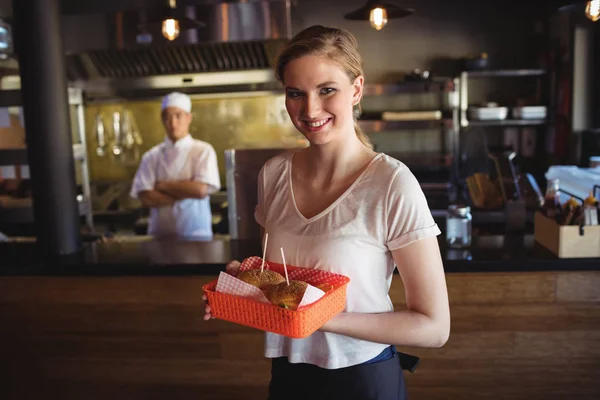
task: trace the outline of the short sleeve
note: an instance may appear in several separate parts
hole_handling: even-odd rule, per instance
[[[418,181],[409,169],[405,166],[398,169],[390,184],[386,200],[387,208],[386,212],[387,216],[387,236],[386,245],[391,250],[395,250],[406,246],[416,241],[426,237],[436,236],[441,233],[431,214],[426,198]]]
[[[207,144],[207,147],[199,156],[194,166],[193,179],[195,181],[201,182],[211,186],[214,189],[210,192],[213,193],[220,190],[221,186],[216,153],[213,147]]]
[[[132,185],[130,192],[130,197],[137,199],[139,198],[139,192],[153,190],[155,186],[156,180],[155,171],[152,167],[151,153],[146,153],[142,158],[140,164],[133,180]]]
[[[256,221],[260,226],[265,227],[265,220],[264,195],[265,191],[264,188],[265,181],[264,179],[266,164],[261,168],[258,175],[257,186],[257,204],[255,210],[254,216]]]

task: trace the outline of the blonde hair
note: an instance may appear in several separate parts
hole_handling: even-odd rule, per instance
[[[346,30],[315,25],[303,30],[294,36],[278,56],[275,66],[275,74],[277,79],[283,83],[284,72],[288,63],[294,60],[311,55],[319,55],[327,57],[337,63],[345,71],[351,83],[359,76],[364,75],[362,59],[358,51],[358,44],[354,36]],[[353,113],[355,133],[360,141],[369,148],[373,147],[368,137],[358,125],[357,119],[361,111],[359,103]]]

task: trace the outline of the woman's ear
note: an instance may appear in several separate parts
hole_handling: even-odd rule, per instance
[[[362,98],[363,92],[364,82],[364,78],[361,74],[355,78],[355,79],[353,83],[354,90],[353,97],[353,103],[352,101],[353,106],[355,106],[359,104]]]

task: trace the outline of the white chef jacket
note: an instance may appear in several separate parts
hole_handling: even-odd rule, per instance
[[[154,190],[157,181],[172,181],[191,180],[201,182],[209,185],[211,189],[208,193],[214,193],[221,188],[216,154],[214,148],[208,143],[194,139],[189,134],[174,143],[167,137],[164,142],[157,145],[144,154],[133,181],[130,196],[137,199],[140,191]],[[151,208],[149,221],[148,234],[156,236],[181,236],[186,237],[199,236],[208,237],[212,236],[212,219],[209,195],[202,199],[190,198],[179,200],[170,206]]]

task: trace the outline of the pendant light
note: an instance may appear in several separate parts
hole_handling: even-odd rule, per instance
[[[600,20],[600,0],[592,0],[587,2],[585,12],[587,18],[594,22]]]
[[[359,21],[369,21],[372,27],[380,31],[387,23],[389,19],[395,19],[407,17],[415,12],[413,9],[407,8],[401,8],[389,2],[374,0],[368,0],[366,4],[358,10],[348,13],[344,17],[345,19]]]
[[[143,31],[152,30],[159,28],[155,25],[158,25],[162,34],[167,40],[172,41],[176,39],[181,32],[189,29],[200,28],[206,25],[202,22],[185,16],[184,13],[177,9],[176,0],[168,0],[169,7],[163,12],[163,18],[157,21],[155,20],[149,22],[145,22],[138,25],[138,29]]]

